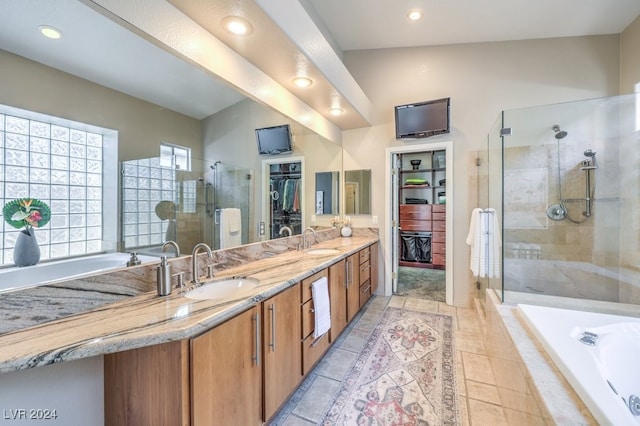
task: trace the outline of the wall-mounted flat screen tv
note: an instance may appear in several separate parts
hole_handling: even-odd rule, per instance
[[[450,132],[450,98],[445,98],[429,101],[397,106],[395,108],[396,139],[404,139],[423,138]]]
[[[259,154],[264,155],[274,155],[291,152],[292,150],[292,140],[289,124],[257,129],[255,130],[257,143]]]

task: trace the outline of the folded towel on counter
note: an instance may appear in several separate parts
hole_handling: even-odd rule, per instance
[[[328,281],[326,277],[323,277],[312,283],[312,297],[314,308],[314,314],[315,318],[314,327],[314,332],[313,337],[315,339],[323,335],[329,330],[331,325],[330,308],[330,301],[328,291]]]

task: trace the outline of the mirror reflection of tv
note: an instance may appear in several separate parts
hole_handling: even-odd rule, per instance
[[[450,133],[450,98],[444,98],[430,101],[397,106],[395,108],[396,139],[405,139],[424,138],[440,134]]]
[[[257,129],[255,130],[258,149],[260,155],[274,155],[291,152],[292,150],[292,142],[290,128],[289,124]]]

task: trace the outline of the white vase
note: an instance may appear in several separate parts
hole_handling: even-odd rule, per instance
[[[344,226],[341,230],[341,235],[344,237],[350,237],[352,234],[352,229],[348,226]]]
[[[20,231],[16,240],[14,251],[14,262],[16,266],[20,267],[36,265],[40,260],[41,255],[39,246],[37,242],[33,228]]]

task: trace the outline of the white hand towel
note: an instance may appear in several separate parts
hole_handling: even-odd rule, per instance
[[[328,281],[326,277],[323,277],[312,283],[312,297],[314,308],[315,317],[314,328],[314,339],[323,335],[329,330],[331,325],[330,308],[330,301],[328,291]]]
[[[233,233],[240,232],[241,228],[241,210],[238,208],[227,208],[227,212],[229,219],[229,232]]]
[[[471,214],[469,230],[466,240],[466,243],[471,246],[470,255],[470,268],[474,276],[478,277],[480,273],[481,254],[483,243],[482,245],[481,222],[481,208],[474,208]]]
[[[242,244],[242,235],[241,228],[237,228],[237,231],[232,231],[230,230],[236,226],[232,224],[236,222],[241,222],[240,209],[230,208],[220,209],[219,231],[220,247],[222,249],[238,246]]]

